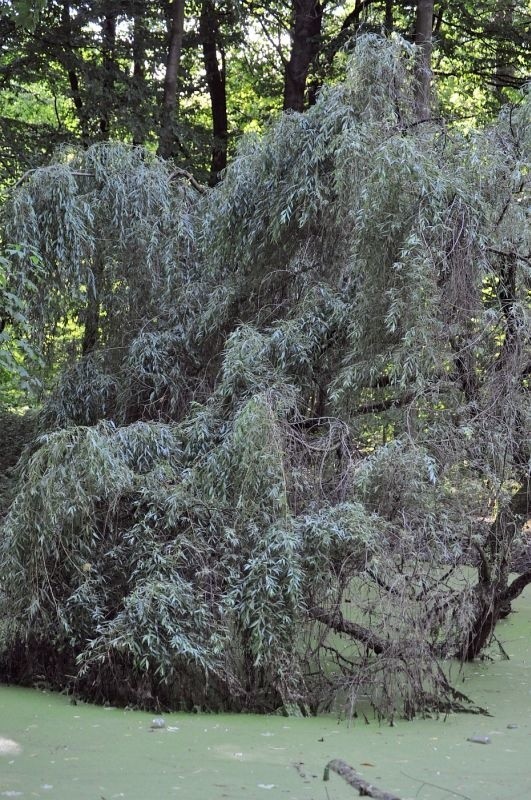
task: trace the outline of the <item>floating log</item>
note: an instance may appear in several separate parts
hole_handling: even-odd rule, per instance
[[[324,770],[323,780],[328,782],[330,770],[335,772],[354,788],[358,790],[360,796],[365,796],[373,798],[376,800],[401,800],[395,795],[381,790],[377,787],[362,778],[354,769],[341,759],[332,759],[326,766]]]

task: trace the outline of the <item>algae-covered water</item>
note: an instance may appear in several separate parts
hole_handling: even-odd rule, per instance
[[[333,716],[304,719],[242,715],[203,715],[165,714],[166,729],[151,731],[152,714],[78,704],[72,707],[66,697],[10,687],[0,687],[0,735],[16,741],[22,748],[20,754],[0,757],[0,797],[45,798],[52,800],[152,800],[178,798],[189,800],[221,799],[352,800],[358,794],[333,773],[328,784],[322,781],[323,768],[331,758],[342,758],[380,787],[406,800],[440,800],[444,799],[497,800],[531,797],[531,591],[516,606],[517,612],[499,626],[498,635],[512,660],[482,662],[467,668],[463,689],[479,703],[488,707],[492,716],[452,715],[446,719],[399,722],[393,727],[355,720],[350,724]],[[466,738],[476,735],[490,736],[491,744],[471,743]]]

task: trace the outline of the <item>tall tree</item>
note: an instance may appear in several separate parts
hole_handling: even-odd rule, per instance
[[[175,153],[175,118],[178,105],[178,80],[183,42],[185,7],[184,0],[172,0],[170,7],[169,28],[167,57],[162,101],[158,153],[166,159]]]

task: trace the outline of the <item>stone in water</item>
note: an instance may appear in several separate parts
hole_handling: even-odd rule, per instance
[[[21,751],[21,746],[16,742],[10,739],[0,737],[0,755],[9,756],[14,755],[18,755]]]
[[[154,730],[164,729],[166,726],[165,720],[162,718],[158,717],[153,719],[150,727]]]

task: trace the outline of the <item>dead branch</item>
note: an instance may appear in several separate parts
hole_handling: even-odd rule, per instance
[[[372,784],[366,781],[351,767],[346,762],[341,759],[334,759],[327,764],[324,770],[323,780],[328,782],[330,769],[335,772],[346,781],[349,785],[358,790],[360,796],[367,796],[379,800],[401,800],[395,795],[381,790]]]
[[[203,194],[206,193],[208,187],[198,182],[196,178],[189,172],[181,168],[175,168],[170,176],[170,180],[177,178],[184,178],[189,181],[193,188],[195,188],[198,192]]]

